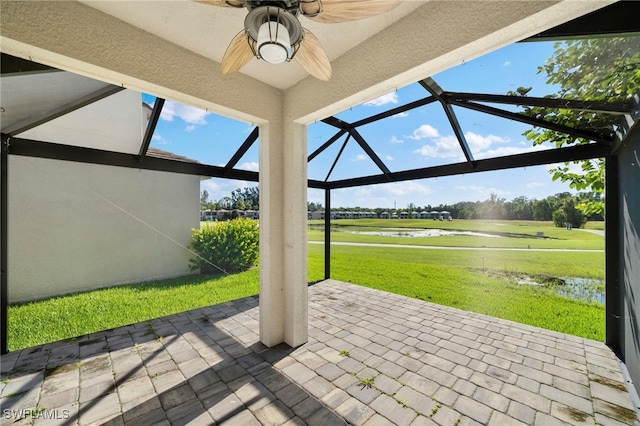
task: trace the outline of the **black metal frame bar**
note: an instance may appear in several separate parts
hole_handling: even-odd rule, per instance
[[[474,168],[474,159],[456,115],[452,108],[450,103],[445,95],[445,93],[442,89],[432,78],[429,77],[419,81],[419,84],[440,102],[451,126],[468,163]]]
[[[0,75],[4,76],[17,75],[23,75],[27,73],[31,74],[35,73],[56,72],[61,72],[61,70],[42,64],[0,52],[0,62],[2,65],[0,68]]]
[[[350,133],[354,139],[365,152],[382,172],[387,175],[391,172],[384,163],[374,151],[357,130],[353,129]]]
[[[438,100],[433,96],[423,98],[419,99],[406,104],[389,110],[352,123],[352,126],[355,128],[399,114],[405,112],[430,104]]]
[[[331,166],[324,181],[324,183],[328,181],[334,169],[349,141],[351,137],[351,134],[348,134]]]
[[[538,119],[521,114],[511,112],[488,106],[467,101],[451,101],[451,104],[477,111],[512,120],[535,126],[544,128],[571,135],[575,137],[588,139],[603,144],[611,144],[614,137],[586,130],[582,130]]]
[[[556,40],[561,40],[599,36],[609,36],[640,32],[640,25],[637,17],[640,16],[640,2],[634,1],[619,1],[577,18],[528,38],[525,42],[533,41]]]
[[[350,137],[352,137],[365,152],[369,157],[384,174],[390,173],[390,171],[384,163],[365,140],[352,124],[344,121],[332,116],[322,120],[323,122],[339,129],[340,129],[340,132],[332,137],[328,142],[324,144],[309,157],[308,161],[314,158],[320,152],[325,149],[338,139],[341,132],[348,132]],[[325,181],[328,179],[336,164],[346,145],[346,140],[340,151],[329,172]]]
[[[571,109],[622,115],[631,113],[634,105],[633,101],[612,102],[575,100],[565,99],[507,95],[483,94],[459,92],[446,92],[445,96],[450,102],[457,101],[465,101],[495,103],[501,104],[533,106],[557,109]]]
[[[202,176],[221,177],[258,182],[258,172],[234,169],[228,172],[222,167],[190,162],[147,156],[143,164],[138,163],[138,155],[81,147],[43,142],[29,139],[12,138],[8,154],[61,160],[76,162],[106,165],[147,170],[152,170]]]
[[[146,156],[142,166],[138,161],[138,155],[74,146],[57,144],[21,138],[11,138],[11,143],[7,153],[12,155],[52,159],[84,163],[96,164],[145,170],[151,170],[175,173],[250,181],[259,182],[259,172],[237,169],[226,170],[222,167],[191,162]],[[320,180],[308,179],[308,188],[326,189],[326,184]],[[9,136],[2,134],[3,139]]]
[[[327,182],[329,189],[345,188],[391,182],[440,177],[478,172],[501,170],[570,161],[606,157],[609,153],[610,147],[600,144],[584,144],[567,147],[486,159],[476,160],[473,170],[467,162],[458,163],[394,172],[387,175],[383,174],[367,176],[364,177]]]
[[[308,157],[307,161],[309,162],[312,160],[330,146],[341,137],[347,133],[347,131],[345,130],[341,130],[337,133],[326,142],[318,148],[311,154]]]
[[[605,214],[607,219],[605,223],[605,284],[605,343],[619,353],[624,346],[623,324],[624,309],[622,305],[622,295],[625,290],[621,289],[619,261],[621,257],[620,248],[619,224],[620,206],[619,166],[617,154],[606,157],[605,166]]]
[[[331,116],[321,120],[321,121],[329,125],[342,130],[346,130],[348,131],[354,128],[351,124],[333,116]]]
[[[8,296],[8,197],[8,164],[9,138],[2,135],[0,142],[0,241],[0,354],[6,354],[8,351],[8,330],[7,326]]]
[[[224,170],[231,171],[233,168],[247,152],[259,137],[259,127],[256,126],[250,134],[232,157],[224,167]]]
[[[331,279],[331,237],[330,233],[331,213],[331,188],[325,188],[325,204],[324,233],[324,279]]]
[[[141,147],[140,148],[138,157],[138,162],[142,163],[146,155],[162,111],[163,106],[166,100],[162,98],[156,98],[151,114],[149,121],[146,128]]]

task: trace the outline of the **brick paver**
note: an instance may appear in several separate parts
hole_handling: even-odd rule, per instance
[[[267,349],[258,339],[258,297],[252,297],[3,355],[0,391],[4,424],[211,424],[215,421],[230,424],[345,425],[428,425],[615,424],[640,425],[614,354],[602,343],[433,304],[328,279],[309,288],[309,342],[295,349],[282,345]]]

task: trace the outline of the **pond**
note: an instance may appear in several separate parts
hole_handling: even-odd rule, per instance
[[[548,280],[545,285],[536,279],[528,276],[521,276],[516,281],[518,284],[540,286],[550,285],[558,295],[591,303],[596,302],[601,304],[605,304],[605,289],[603,280],[572,277],[561,277],[552,279],[553,284],[549,284]]]
[[[560,295],[573,298],[579,300],[583,300],[589,302],[605,303],[605,292],[604,281],[600,280],[583,278],[569,277],[563,277],[564,285],[558,285],[556,288],[556,293]]]
[[[355,231],[351,230],[342,232],[355,234],[391,237],[407,237],[411,238],[420,237],[433,237],[458,235],[469,236],[475,236],[497,238],[504,238],[504,236],[486,233],[483,233],[471,231],[451,230],[435,229],[397,229],[387,228],[383,230],[369,231]]]

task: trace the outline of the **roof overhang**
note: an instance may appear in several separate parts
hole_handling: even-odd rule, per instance
[[[235,34],[244,15],[235,9],[209,7],[193,2],[178,1],[110,2],[41,2],[3,1],[0,7],[2,52],[120,86],[152,94],[253,123],[261,123],[285,116],[305,125],[506,45],[529,37],[610,4],[610,1],[490,1],[461,3],[453,1],[408,1],[388,15],[357,22],[341,24],[307,24],[324,43],[332,60],[333,76],[329,82],[322,82],[295,70],[296,64],[286,64],[280,67],[256,61],[245,72],[223,77],[219,71],[220,50],[225,48],[231,35]],[[285,81],[276,81],[274,75],[285,76]]]

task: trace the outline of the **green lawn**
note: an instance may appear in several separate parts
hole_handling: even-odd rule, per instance
[[[591,222],[588,222],[586,223],[584,228],[586,229],[605,230],[605,222],[603,221],[595,221]]]
[[[577,277],[604,280],[604,253],[596,252],[551,252],[529,251],[453,250],[395,248],[375,247],[357,247],[333,245],[331,249],[332,257],[332,271],[334,271],[333,261],[345,257],[365,255],[369,258],[384,260],[442,266],[450,269],[479,270],[483,269],[503,272],[518,273],[523,273],[531,275],[547,275],[559,277]],[[324,252],[324,246],[311,244],[308,252],[320,254]],[[354,271],[360,269],[353,265]]]
[[[194,275],[168,280],[120,286],[63,296],[22,304],[10,305],[8,311],[8,343],[10,351],[143,321],[237,299],[258,293],[258,269],[241,273],[227,276],[210,276]]]
[[[571,300],[555,295],[553,289],[514,284],[510,276],[516,274],[563,276],[604,279],[604,252],[555,252],[480,250],[423,249],[372,247],[332,246],[332,278],[445,305],[598,340],[604,339],[604,306]],[[257,294],[259,286],[259,274],[257,268],[244,273],[216,277],[195,275],[169,280],[116,287],[9,306],[8,316],[9,348],[14,350],[130,324]],[[400,220],[383,220],[385,225],[416,227],[415,221],[430,226],[454,229],[478,230],[479,225],[487,232],[500,229],[513,234],[533,235],[540,231],[558,240],[552,244],[569,249],[603,247],[604,237],[580,231],[569,231],[536,222],[505,223],[498,221],[458,221],[448,222]],[[324,276],[323,245],[309,244],[309,282],[320,281]],[[334,232],[332,240],[371,242],[386,242],[384,238]],[[455,243],[428,238],[429,244],[476,246],[489,245],[475,237],[460,237],[468,239]],[[375,220],[335,221],[344,226],[379,227]],[[536,239],[524,238],[504,239],[517,248]],[[322,239],[322,231],[309,231],[310,239]],[[386,237],[394,242],[405,244],[411,239]]]
[[[406,219],[402,220],[365,219],[352,220],[345,219],[332,221],[332,229],[331,240],[338,242],[366,242],[388,244],[427,245],[459,247],[531,248],[604,250],[604,238],[599,235],[579,230],[571,230],[555,227],[552,222],[518,221],[465,220],[443,221]],[[501,238],[469,236],[414,237],[408,238],[355,234],[350,231],[377,231],[385,228],[438,229],[468,231],[496,234],[507,238]],[[310,221],[309,241],[323,241],[325,236],[321,221]],[[536,238],[539,232],[544,233],[544,238]]]

